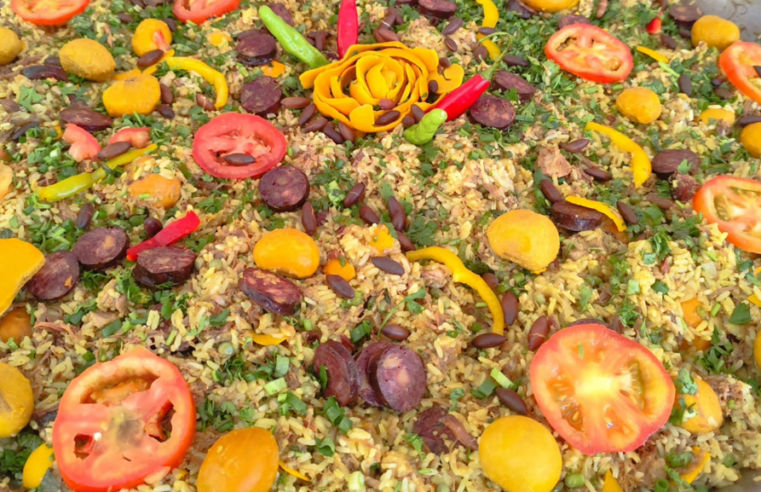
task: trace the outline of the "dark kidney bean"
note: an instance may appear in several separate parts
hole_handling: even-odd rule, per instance
[[[396,104],[393,100],[385,98],[379,101],[378,106],[381,110],[387,110],[385,111],[392,110],[395,106],[396,108]]]
[[[306,202],[302,207],[301,216],[302,224],[305,230],[310,236],[314,236],[316,232],[317,226],[317,218],[313,207],[310,202]]]
[[[242,153],[232,153],[234,154],[229,154],[223,157],[223,160],[228,164],[235,166],[240,166],[249,165],[255,163],[256,161],[255,157]]]
[[[399,36],[394,32],[389,29],[383,27],[379,27],[377,31],[382,37],[388,41],[397,42],[401,41],[400,40]]]
[[[438,92],[438,84],[435,80],[431,80],[428,84],[428,91],[429,95],[434,94]]]
[[[139,57],[137,61],[137,66],[142,68],[151,66],[155,64],[162,58],[164,54],[164,50],[156,49],[158,50],[153,50]]]
[[[678,77],[678,86],[681,92],[685,94],[691,98],[693,91],[692,81],[688,74],[684,73]]]
[[[761,122],[761,115],[747,115],[738,119],[736,123],[738,126],[743,127],[755,123]]]
[[[397,341],[403,341],[407,339],[411,334],[411,332],[405,328],[399,325],[393,324],[386,324],[381,330],[381,334],[392,340]]]
[[[23,125],[11,134],[11,140],[17,142],[23,137],[24,137],[29,130],[39,127],[40,123],[35,121],[33,121]]]
[[[0,99],[0,106],[8,113],[14,113],[20,111],[21,108],[20,105],[11,99]]]
[[[288,109],[303,109],[307,107],[311,102],[310,98],[302,97],[288,97],[281,100],[281,105]]]
[[[133,21],[133,17],[128,13],[124,12],[123,13],[119,13],[116,17],[120,20],[120,22],[124,24],[128,24]]]
[[[68,75],[61,67],[54,65],[33,65],[25,67],[22,71],[22,74],[29,79],[32,80],[54,79],[60,81],[68,81]]]
[[[495,33],[498,32],[498,29],[490,27],[484,27],[486,26],[479,28],[478,32],[482,35],[487,36]]]
[[[326,276],[326,281],[328,285],[335,294],[340,297],[346,299],[353,299],[355,296],[355,291],[347,281],[342,277],[338,275],[331,274]]]
[[[325,48],[326,41],[330,34],[326,31],[315,31],[308,34],[307,37],[314,42],[314,46],[320,51],[323,51]]]
[[[545,197],[552,203],[558,202],[564,199],[561,193],[551,180],[547,179],[543,179],[540,183],[540,188]]]
[[[312,132],[319,131],[323,130],[328,123],[327,119],[321,117],[317,117],[306,124],[302,129],[306,132]]]
[[[481,62],[485,61],[488,57],[488,51],[486,47],[481,44],[479,44],[479,46],[474,49],[473,54],[474,58],[479,62]]]
[[[450,52],[455,53],[457,52],[458,48],[457,42],[453,39],[449,37],[446,37],[444,43],[446,47]]]
[[[160,82],[160,91],[161,99],[162,103],[168,104],[172,104],[174,101],[174,97],[170,87]]]
[[[549,331],[549,324],[546,316],[542,315],[531,326],[528,336],[529,350],[534,351],[538,350],[548,337]]]
[[[443,69],[445,69],[451,66],[451,61],[446,57],[441,57],[439,60],[439,66]]]
[[[110,144],[100,150],[97,155],[97,158],[107,160],[112,159],[125,153],[130,150],[132,146],[130,142],[115,142],[117,143]]]
[[[669,36],[668,34],[662,33],[660,37],[660,39],[662,46],[666,48],[671,50],[675,50],[677,48],[677,44],[673,37]]]
[[[378,126],[383,126],[391,123],[397,120],[401,115],[400,111],[395,110],[391,110],[377,118],[375,124]]]
[[[314,103],[310,103],[303,109],[301,114],[299,118],[299,126],[303,126],[309,121],[310,121],[315,114],[316,110]]]
[[[411,108],[411,113],[412,115],[415,119],[416,123],[419,123],[425,115],[426,114],[424,110],[417,105],[412,105]]]
[[[338,130],[341,135],[345,141],[355,142],[356,136],[352,128],[343,122],[339,120],[338,125]]]
[[[359,217],[365,222],[370,225],[375,224],[379,224],[380,220],[378,216],[369,206],[363,205],[359,211]]]
[[[721,77],[717,77],[713,79],[712,79],[711,83],[713,87],[717,87],[721,86],[727,80]]]
[[[331,139],[335,144],[339,145],[343,144],[345,140],[341,134],[337,131],[335,127],[332,123],[328,123],[323,129],[323,133]]]
[[[678,31],[679,34],[682,38],[690,40],[691,38],[691,29],[682,27],[680,27]]]
[[[397,232],[397,238],[400,244],[401,250],[405,252],[412,251],[416,250],[414,243],[410,240],[408,236],[401,232]]]
[[[612,175],[608,172],[600,168],[590,166],[583,169],[584,172],[593,178],[598,181],[605,182],[612,180]]]
[[[166,23],[170,30],[173,33],[177,31],[177,25],[175,20],[171,18],[166,18],[162,21]]]
[[[208,97],[201,93],[196,93],[195,98],[196,104],[202,108],[207,111],[214,111],[215,109],[214,102]]]
[[[157,110],[161,116],[168,119],[172,119],[176,116],[172,108],[167,104],[160,104],[157,109]]]
[[[514,391],[510,389],[499,387],[495,391],[497,397],[500,402],[501,403],[514,412],[520,415],[526,416],[529,413],[526,405],[522,398]]]
[[[50,56],[45,59],[43,63],[47,65],[52,65],[61,67],[61,64],[60,57],[56,56]]]
[[[344,199],[343,203],[345,207],[350,207],[357,203],[363,196],[365,192],[366,187],[364,183],[358,183],[349,190],[346,195]]]
[[[520,56],[514,55],[506,55],[502,60],[509,66],[515,66],[528,67],[530,64],[528,60]]]
[[[416,122],[414,117],[410,115],[408,115],[403,118],[402,123],[402,124],[404,128],[408,128],[414,125]]]
[[[163,229],[163,224],[157,219],[153,217],[147,217],[143,224],[144,229],[149,238],[154,236]]]
[[[512,291],[507,291],[502,297],[501,304],[503,310],[505,325],[510,326],[516,321],[519,311],[519,302],[517,297]]]
[[[725,88],[722,87],[718,87],[714,89],[714,94],[722,99],[727,100],[734,98],[734,94],[729,90]]]
[[[395,197],[391,196],[388,200],[387,206],[391,219],[393,227],[398,231],[402,231],[406,229],[407,218],[405,211],[403,207],[400,203]]]
[[[499,285],[499,280],[497,276],[493,273],[488,272],[481,275],[482,278],[487,284],[491,289],[496,289]]]
[[[396,18],[393,14],[389,13],[388,12],[381,24],[381,27],[385,27],[386,28],[391,29],[393,28],[395,24]]]
[[[590,140],[585,138],[581,138],[576,140],[566,143],[560,145],[560,148],[568,152],[574,153],[578,153],[585,149],[589,144]]]
[[[638,224],[639,219],[635,211],[627,204],[620,200],[617,203],[617,208],[626,222],[632,225]]]
[[[476,348],[481,349],[491,348],[499,346],[506,341],[506,338],[502,335],[495,333],[485,333],[478,335],[471,341],[471,345]]]
[[[370,260],[378,269],[382,271],[393,275],[400,276],[405,273],[404,268],[401,264],[388,257],[375,257]]]
[[[76,227],[80,229],[85,229],[90,223],[93,217],[94,213],[94,206],[90,203],[85,203],[82,207],[77,215],[76,220]]]
[[[380,29],[377,29],[373,31],[374,39],[375,37],[376,42],[380,43],[384,43],[390,41],[384,37],[382,31],[381,33]]]
[[[454,33],[461,28],[463,24],[463,20],[457,17],[452,17],[442,31],[443,36],[448,36]]]
[[[648,195],[648,199],[659,208],[663,210],[667,210],[676,205],[673,201],[656,194],[657,193],[652,193]]]

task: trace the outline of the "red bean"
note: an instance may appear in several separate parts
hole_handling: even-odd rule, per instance
[[[359,183],[354,186],[348,191],[343,203],[345,207],[350,207],[357,203],[361,199],[365,192],[366,187],[364,183]]]
[[[342,277],[338,275],[331,274],[326,276],[326,281],[328,285],[335,294],[340,297],[346,299],[353,299],[355,296],[355,291],[347,281]]]
[[[499,280],[498,278],[495,274],[488,272],[481,275],[481,276],[487,284],[492,289],[496,289],[499,285]]]
[[[519,303],[518,299],[512,291],[507,291],[504,295],[501,302],[504,317],[505,325],[510,326],[516,321],[519,311]]]
[[[301,217],[302,223],[306,232],[312,237],[316,233],[317,225],[317,218],[313,207],[310,202],[306,202],[302,207]]]
[[[538,350],[548,337],[549,331],[549,324],[546,316],[542,315],[534,322],[530,329],[528,336],[529,350],[534,351]]]
[[[526,415],[529,413],[526,405],[522,398],[514,390],[499,387],[495,392],[497,397],[500,402],[511,410],[520,415]]]
[[[381,330],[381,334],[392,340],[397,341],[404,341],[411,335],[410,331],[403,327],[399,325],[393,324],[386,324]]]
[[[388,200],[387,206],[391,219],[393,227],[398,231],[403,231],[406,227],[407,217],[404,208],[401,204],[395,197],[391,196]]]
[[[388,257],[375,257],[371,259],[372,263],[380,270],[393,275],[400,276],[405,273],[404,268],[401,264]]]
[[[506,340],[505,336],[495,333],[484,333],[478,335],[471,341],[471,345],[476,348],[481,349],[491,348],[499,346],[503,344]]]

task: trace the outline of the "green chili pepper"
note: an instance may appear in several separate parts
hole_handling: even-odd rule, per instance
[[[305,63],[312,69],[318,68],[328,64],[329,62],[322,53],[309,43],[298,31],[288,24],[271,9],[267,6],[261,6],[258,11],[260,18],[270,32],[278,41],[286,52]]]
[[[416,145],[423,145],[432,140],[440,126],[447,120],[448,116],[445,110],[439,109],[433,109],[423,117],[419,123],[406,129],[403,134],[404,138],[409,142]]]

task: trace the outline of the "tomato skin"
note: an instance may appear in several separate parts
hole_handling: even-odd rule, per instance
[[[545,52],[547,56],[565,70],[586,80],[601,83],[610,83],[623,81],[628,77],[633,68],[633,59],[630,49],[620,40],[597,26],[580,24],[573,24],[557,31],[548,41],[545,47]],[[591,66],[590,63],[602,65],[606,60],[599,60],[602,55],[609,61],[614,60],[618,63],[618,67],[614,70]],[[577,39],[577,43],[563,50],[558,49],[571,38]],[[593,43],[606,45],[606,49],[602,50],[594,49]]]
[[[211,17],[218,17],[235,10],[238,8],[241,0],[219,0],[213,1],[207,8],[201,8],[193,7],[189,9],[186,6],[189,0],[174,0],[172,9],[174,14],[180,21],[185,22],[189,21],[199,25]]]
[[[50,4],[45,4],[45,9],[38,12],[31,11],[27,0],[12,0],[11,5],[11,9],[20,17],[26,21],[39,26],[54,26],[64,24],[77,15],[85,11],[91,0],[58,0],[58,5],[65,3],[64,8],[60,9],[50,8]]]
[[[750,82],[752,78],[760,78],[752,66],[761,65],[761,46],[752,42],[737,41],[723,51],[719,59],[719,63],[720,67],[731,83],[747,97],[761,104],[761,90]]]
[[[585,324],[566,328],[553,335],[538,351],[531,363],[530,376],[533,392],[542,413],[556,432],[572,446],[586,455],[593,455],[604,452],[628,452],[637,449],[655,432],[665,425],[671,413],[675,392],[674,383],[659,360],[644,346],[599,324]]]
[[[72,146],[67,151],[76,162],[81,162],[87,159],[95,159],[101,148],[95,137],[79,126],[72,124],[68,124],[61,138]]]
[[[193,143],[193,157],[196,163],[209,174],[219,178],[234,179],[257,178],[281,162],[286,152],[287,143],[284,135],[268,121],[256,115],[235,113],[225,113],[216,117],[196,132]],[[253,164],[238,166],[226,165],[222,159],[216,156],[216,152],[225,155],[233,153],[244,153],[255,156],[256,160]]]
[[[195,433],[195,405],[187,383],[175,365],[153,354],[144,348],[138,347],[109,361],[93,365],[72,381],[60,401],[58,414],[53,427],[53,445],[57,464],[62,478],[74,492],[105,492],[136,487],[144,483],[147,476],[167,472],[181,463],[191,444]],[[171,420],[171,435],[164,441],[157,440],[157,416],[166,414],[170,407],[174,410]],[[148,389],[129,391],[133,378],[148,378]],[[89,442],[80,448],[76,444],[80,436],[90,437]],[[107,397],[92,402],[92,395],[98,391]]]
[[[130,142],[133,148],[137,148],[138,149],[146,147],[150,142],[149,129],[148,127],[141,127],[137,128],[124,128],[115,133],[108,142],[108,145],[120,142]]]
[[[742,189],[761,195],[761,182],[751,179],[728,176],[718,176],[704,183],[693,198],[693,207],[696,212],[702,213],[706,222],[710,224],[717,224],[720,230],[726,234],[728,242],[745,251],[757,254],[761,253],[761,235],[746,232],[747,228],[757,229],[761,220],[761,214],[759,210],[761,199],[754,201],[748,198],[737,195],[732,189]],[[726,200],[727,195],[731,197],[733,208],[738,215],[729,220],[725,220],[720,217],[716,205],[716,200],[722,198]],[[742,207],[743,201],[746,207]]]

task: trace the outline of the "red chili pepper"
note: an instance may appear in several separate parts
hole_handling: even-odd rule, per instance
[[[431,107],[429,111],[434,108],[443,110],[447,113],[448,117],[447,121],[452,121],[456,119],[468,110],[487,90],[491,84],[491,80],[498,65],[496,63],[483,73],[476,74],[458,88],[446,95],[435,107]],[[503,52],[500,59],[506,54]]]
[[[338,14],[337,31],[337,42],[339,58],[342,59],[350,47],[358,43],[359,22],[357,13],[356,0],[342,0]]]
[[[153,237],[127,250],[127,258],[130,262],[136,260],[139,253],[147,250],[170,245],[175,242],[197,230],[200,224],[200,219],[194,212],[190,211],[184,218],[175,221],[168,225]]]
[[[662,19],[663,11],[660,11],[656,17],[646,25],[646,31],[650,34],[657,34],[661,32],[662,26]]]

